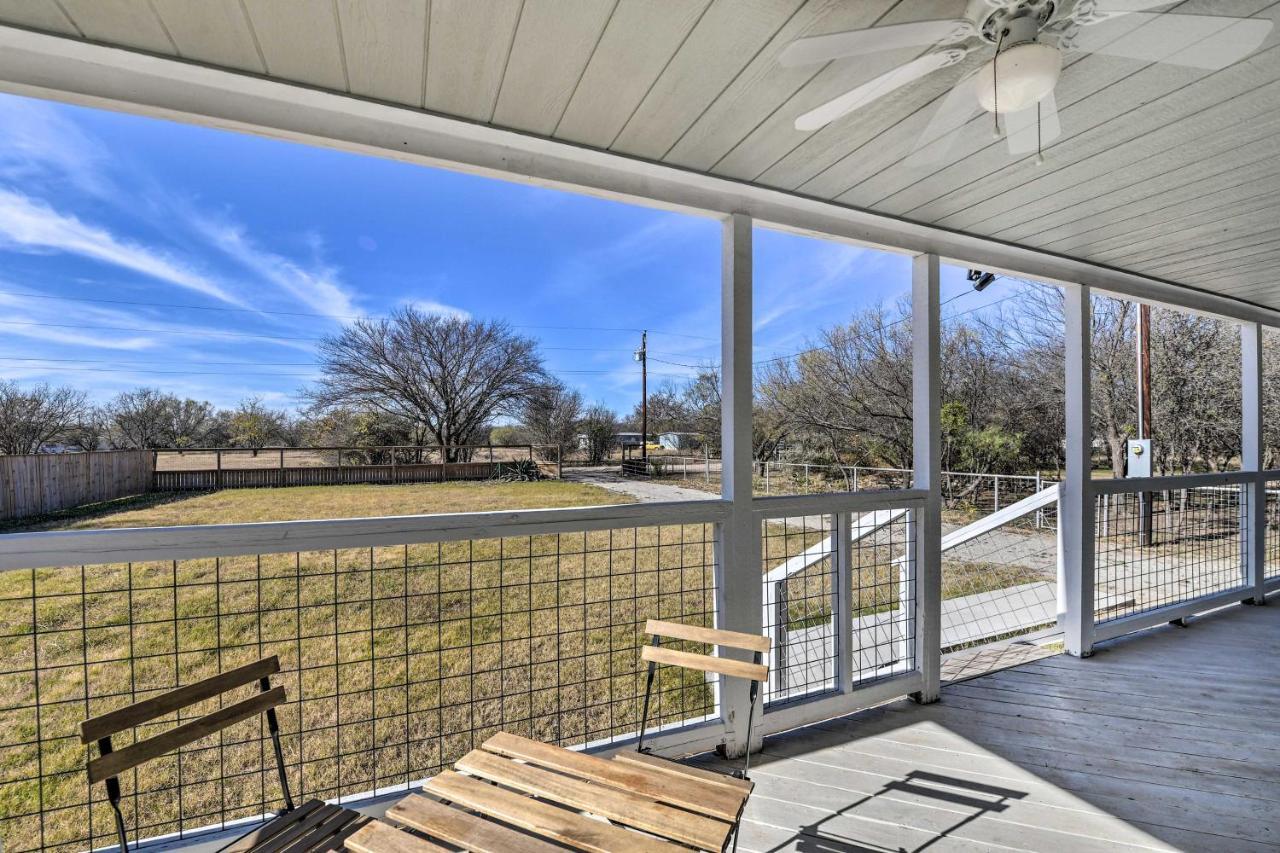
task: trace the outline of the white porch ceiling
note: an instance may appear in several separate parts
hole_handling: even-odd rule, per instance
[[[329,0],[0,0],[0,23],[191,61],[397,104],[654,161],[1052,252],[1280,309],[1280,25],[1250,57],[1217,72],[1088,54],[1070,53],[1056,95],[1064,131],[1038,167],[1031,158],[1016,159],[991,135],[989,114],[972,119],[942,164],[922,171],[902,163],[956,73],[941,71],[811,134],[794,130],[793,121],[803,112],[926,51],[911,48],[808,68],[783,68],[776,55],[799,36],[963,15],[966,0]],[[1280,22],[1278,0],[1188,0],[1159,8],[1186,14],[1253,16]],[[990,54],[976,51],[963,62],[974,68]]]

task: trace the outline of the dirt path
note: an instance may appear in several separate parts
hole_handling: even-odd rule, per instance
[[[612,467],[564,468],[562,480],[589,484],[630,496],[641,502],[661,502],[715,499],[715,495],[701,490],[636,479],[625,478]]]

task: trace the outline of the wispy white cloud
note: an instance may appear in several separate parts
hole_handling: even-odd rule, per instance
[[[135,272],[242,307],[244,303],[230,293],[220,284],[189,265],[156,250],[119,237],[104,228],[87,223],[74,215],[61,213],[41,201],[12,190],[0,188],[0,249],[40,253],[59,252],[91,259]]]
[[[466,320],[471,318],[471,313],[464,309],[437,301],[428,299],[403,300],[402,305],[410,306],[423,313]]]
[[[64,180],[81,190],[96,196],[106,195],[110,190],[111,183],[106,175],[107,161],[99,144],[83,132],[77,124],[67,118],[52,104],[38,100],[14,96],[0,97],[0,179],[13,183],[54,178]]]
[[[566,294],[575,294],[602,287],[608,281],[622,277],[638,268],[651,265],[655,256],[673,252],[687,240],[706,238],[708,221],[697,217],[672,214],[658,218],[611,241],[577,254],[557,271],[548,287],[543,289],[542,296],[549,298],[559,298]]]
[[[339,270],[322,262],[323,243],[317,235],[309,235],[308,242],[313,254],[313,262],[309,268],[292,259],[260,247],[248,234],[244,226],[221,219],[216,219],[193,212],[188,221],[192,228],[216,248],[264,280],[274,285],[292,298],[318,313],[341,321],[359,313],[352,292],[340,281]]]

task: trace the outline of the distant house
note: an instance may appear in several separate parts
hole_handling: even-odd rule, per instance
[[[700,434],[689,432],[665,432],[658,435],[658,443],[665,449],[678,451],[683,450],[693,450],[699,448],[702,443]]]
[[[619,432],[614,435],[617,445],[621,447],[639,447],[643,444],[642,434],[639,432]]]

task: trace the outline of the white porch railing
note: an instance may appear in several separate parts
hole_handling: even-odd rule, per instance
[[[295,796],[350,802],[414,787],[500,728],[580,749],[605,749],[629,742],[637,730],[643,678],[639,655],[644,619],[653,617],[714,626],[744,576],[760,583],[760,562],[728,575],[718,555],[729,502],[711,501],[416,517],[17,534],[0,537],[0,708],[8,810],[0,819],[5,851],[111,844],[113,825],[83,773],[87,753],[75,736],[76,721],[264,655],[279,654],[289,703],[281,709],[286,764]],[[125,786],[127,823],[140,839],[193,837],[254,820],[279,805],[261,725],[252,720],[141,769]],[[759,505],[766,543],[792,548],[815,539],[811,518],[890,517],[893,539],[863,552],[834,584],[820,578],[808,589],[841,614],[851,614],[861,586],[867,599],[897,597],[898,636],[914,635],[914,596],[899,593],[913,577],[889,579],[895,554],[910,540],[907,513],[924,499],[919,492],[819,496]],[[900,666],[873,673],[849,662],[850,639],[842,634],[827,688],[809,702],[772,708],[757,718],[759,734],[791,728],[921,689],[922,679],[910,650],[896,650]],[[719,685],[672,671],[661,676],[650,717],[654,748],[683,752],[709,749],[727,737]],[[781,516],[804,522],[786,531],[773,524]]]

